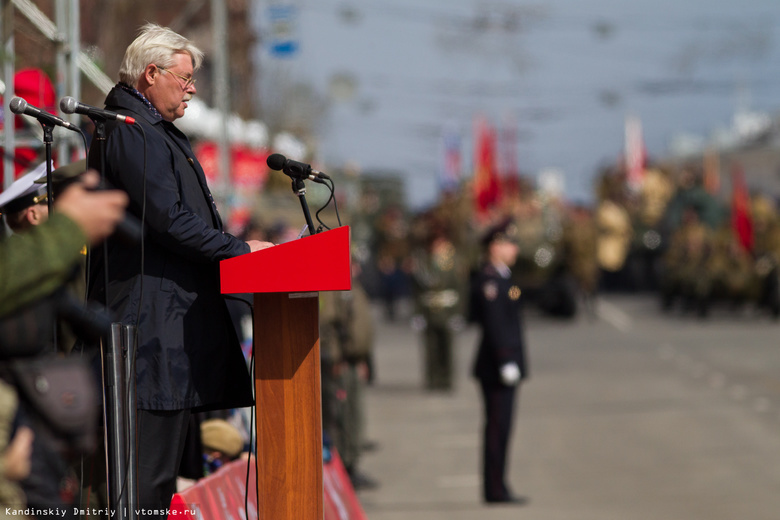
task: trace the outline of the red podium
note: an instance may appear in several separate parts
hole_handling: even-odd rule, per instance
[[[259,520],[319,520],[323,519],[322,435],[319,327],[318,319],[319,305],[318,291],[351,290],[349,228],[345,226],[245,255],[220,262],[221,292],[225,294],[236,293],[254,293],[254,332],[258,490]]]

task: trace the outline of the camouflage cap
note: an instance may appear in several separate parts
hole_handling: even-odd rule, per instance
[[[58,184],[75,179],[77,177],[87,170],[87,163],[85,158],[77,161],[61,166],[52,171],[52,179],[54,184]],[[39,179],[34,182],[41,184],[47,184],[47,179],[45,174]]]

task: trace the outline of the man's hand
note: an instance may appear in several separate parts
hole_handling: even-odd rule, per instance
[[[261,241],[257,240],[250,240],[246,242],[250,247],[250,252],[253,252],[271,247],[275,245],[274,243]]]
[[[28,477],[31,469],[31,462],[32,446],[34,435],[33,431],[29,428],[24,426],[19,428],[5,450],[2,454],[4,461],[4,478],[14,481],[19,481]]]
[[[90,244],[95,244],[112,234],[116,226],[124,217],[128,199],[127,194],[120,190],[112,190],[90,191],[99,185],[99,176],[93,171],[89,171],[81,176],[80,181],[72,184],[58,197],[55,203],[55,210],[70,218],[82,229]]]

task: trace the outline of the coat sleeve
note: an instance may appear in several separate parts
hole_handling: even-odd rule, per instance
[[[144,131],[137,125],[120,125],[108,137],[106,147],[106,176],[109,181],[128,192],[131,201],[130,206],[132,213],[140,217],[144,212],[145,231],[151,239],[167,249],[196,262],[213,262],[251,252],[249,246],[244,242],[231,235],[214,228],[211,224],[187,208],[181,200],[173,156],[157,131],[147,126]]]
[[[60,213],[54,213],[48,221],[40,226],[36,226],[24,233],[13,235],[0,244],[0,317],[50,294],[60,287],[71,277],[80,257],[81,250],[86,242],[86,237],[76,223]]]

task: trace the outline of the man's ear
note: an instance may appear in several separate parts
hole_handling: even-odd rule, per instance
[[[150,86],[154,84],[159,73],[159,68],[154,64],[148,64],[144,70],[143,79]]]
[[[42,224],[45,220],[45,216],[41,208],[38,205],[34,205],[27,208],[26,213],[26,219],[30,225],[36,226]]]

